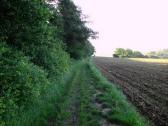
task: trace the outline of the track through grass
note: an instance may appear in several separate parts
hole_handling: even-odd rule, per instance
[[[51,117],[53,118],[48,118],[48,121],[47,126],[146,126],[148,125],[146,121],[137,113],[135,109],[132,105],[128,103],[125,97],[117,88],[107,81],[91,63],[90,64],[86,62],[81,62],[77,69],[76,70],[72,79],[70,83],[69,84],[69,89],[64,96],[64,97],[58,107],[57,110],[59,110],[56,114]]]

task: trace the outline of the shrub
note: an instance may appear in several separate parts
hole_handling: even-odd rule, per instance
[[[8,120],[12,118],[17,112],[19,109],[23,109],[26,105],[31,103],[31,102],[39,97],[44,91],[49,84],[50,84],[48,80],[47,81],[47,76],[45,72],[37,66],[36,66],[28,61],[30,60],[21,53],[8,47],[7,47],[5,43],[0,43],[0,93],[1,91],[0,100],[0,105],[1,111],[0,109],[0,114],[2,114],[1,121],[2,123],[2,120]]]

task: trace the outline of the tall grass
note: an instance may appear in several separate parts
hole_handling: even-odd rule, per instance
[[[74,72],[74,76],[69,84],[70,85],[66,93],[66,95],[64,95],[64,98],[60,103],[58,107],[59,109],[53,118],[54,119],[52,123],[53,124],[58,126],[73,125],[73,124],[79,126],[99,126],[98,123],[98,114],[94,108],[93,104],[91,101],[93,93],[93,88],[91,88],[90,80],[90,76],[86,76],[89,74],[87,73],[86,72],[86,66],[85,61],[80,61],[79,64]],[[75,122],[71,122],[72,118],[76,118],[76,120]],[[74,109],[72,109],[74,105],[75,105],[78,104]]]
[[[122,91],[121,91],[114,86],[115,85],[107,81],[107,79],[101,75],[100,71],[94,66],[92,62],[90,62],[89,65],[89,67],[92,78],[93,83],[95,87],[103,92],[103,93],[104,94],[99,96],[99,100],[103,102],[105,106],[106,106],[112,109],[111,110],[108,114],[107,118],[112,122],[116,122],[120,123],[124,125],[133,126],[148,126],[149,124],[149,122],[142,117],[137,111],[135,107],[128,102],[127,98],[123,95]]]

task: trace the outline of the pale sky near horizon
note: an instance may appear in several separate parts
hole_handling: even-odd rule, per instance
[[[96,55],[101,56],[111,56],[114,49],[119,47],[124,48],[129,48],[135,50],[142,51],[143,53],[156,50],[168,48],[168,0],[73,0],[77,6],[78,5],[81,8],[83,13],[88,16],[87,20],[92,22],[87,25],[99,33],[99,39],[95,40],[91,40],[91,43],[95,46],[96,50]]]

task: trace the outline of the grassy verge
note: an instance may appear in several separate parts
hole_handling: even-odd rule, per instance
[[[55,109],[55,112],[52,112],[52,117],[51,115],[48,119],[48,121],[47,125],[51,125],[54,126],[52,125],[61,126],[66,125],[71,117],[72,116],[71,113],[70,107],[72,107],[72,102],[75,102],[72,100],[76,100],[73,98],[76,98],[80,96],[75,96],[76,94],[76,82],[79,76],[80,71],[81,67],[81,66],[82,65],[78,64],[73,72],[73,76],[69,82],[68,83],[68,87],[66,91],[63,95],[62,99],[57,105],[57,109]]]
[[[79,68],[78,67],[78,72],[76,73],[69,89],[69,93],[67,93],[66,100],[61,102],[59,117],[55,117],[55,118],[59,124],[58,123],[55,125],[61,126],[65,125],[72,126],[74,125],[79,126],[100,126],[104,124],[100,121],[102,120],[107,121],[103,123],[109,123],[114,125],[133,126],[146,126],[150,125],[148,123],[136,110],[127,100],[125,96],[112,84],[108,82],[94,66],[92,63],[88,64],[87,62],[81,62],[81,64]],[[96,101],[99,101],[100,104],[101,102],[102,110],[97,108],[96,105]],[[104,114],[103,109],[108,109],[111,110]],[[97,96],[95,101],[94,96]],[[99,93],[96,92],[98,91]],[[74,106],[76,107],[71,107]]]
[[[89,65],[89,67],[92,79],[93,84],[97,90],[99,90],[102,92],[99,96],[98,94],[98,99],[101,103],[102,101],[103,106],[111,109],[106,116],[107,119],[111,122],[116,122],[124,125],[133,126],[148,126],[149,124],[144,118],[140,116],[140,115],[136,110],[136,108],[129,103],[128,102],[126,98],[122,93],[122,92],[118,90],[115,86],[107,81],[95,67],[91,62]]]
[[[98,111],[95,107],[93,97],[94,92],[95,94],[95,89],[91,83],[93,83],[89,80],[91,80],[91,78],[90,74],[88,70],[87,64],[85,63],[82,70],[81,75],[82,78],[80,80],[81,90],[80,88],[81,94],[80,103],[79,120],[78,126],[100,126],[100,125],[98,120],[100,120],[100,111]]]
[[[55,83],[36,103],[30,105],[27,111],[21,112],[19,117],[18,115],[15,121],[10,121],[9,124],[11,126],[53,126],[62,126],[66,125],[71,126],[101,126],[100,120],[104,119],[112,124],[116,124],[127,126],[148,126],[148,123],[140,116],[136,110],[131,104],[127,102],[127,100],[123,94],[112,84],[107,81],[95,67],[92,63],[89,63],[85,61],[80,61],[74,65],[72,70],[63,78],[59,80],[63,80]],[[107,108],[110,110],[105,114],[103,114],[102,110],[96,107],[96,101],[100,102],[103,108]]]
[[[93,88],[90,83],[90,79],[88,78],[91,77],[86,75],[89,73],[86,73],[86,65],[84,62],[80,62],[80,64],[76,70],[73,78],[70,83],[70,86],[68,91],[65,97],[64,98],[66,99],[61,101],[61,102],[58,110],[61,110],[59,111],[57,111],[57,115],[53,116],[53,120],[50,118],[48,125],[64,126],[65,125],[72,126],[76,125],[77,126],[99,126],[97,120],[99,120],[99,115],[98,111],[94,108],[92,100]]]

